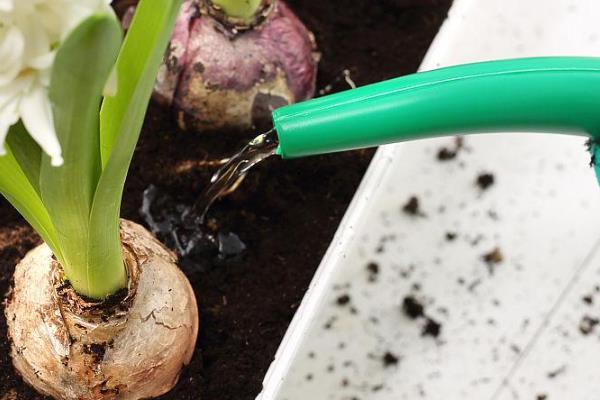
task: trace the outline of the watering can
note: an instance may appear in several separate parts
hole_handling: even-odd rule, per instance
[[[284,159],[374,146],[409,140],[459,134],[512,131],[547,132],[590,136],[592,156],[600,155],[594,139],[600,139],[600,58],[586,57],[545,57],[504,60],[462,65],[414,74],[282,107],[272,113],[273,125],[278,137],[277,154]],[[600,178],[600,167],[596,166],[596,173]]]

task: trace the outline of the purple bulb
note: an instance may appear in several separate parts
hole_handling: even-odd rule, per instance
[[[155,99],[165,105],[173,107],[179,124],[182,128],[203,131],[227,130],[242,131],[254,128],[264,129],[270,123],[271,111],[278,107],[311,98],[314,94],[318,55],[313,35],[283,1],[266,2],[267,6],[253,24],[245,27],[233,26],[211,12],[206,12],[208,5],[191,0],[186,0],[182,6],[164,62],[160,69],[155,89]]]

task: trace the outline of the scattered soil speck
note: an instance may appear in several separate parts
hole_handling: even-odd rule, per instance
[[[566,366],[563,365],[555,370],[551,371],[547,373],[547,377],[550,379],[553,379],[562,374],[566,371]]]
[[[495,221],[497,221],[499,220],[499,216],[497,212],[498,211],[492,210],[488,210],[487,214],[489,218]]]
[[[504,259],[504,258],[503,254],[498,246],[491,251],[487,253],[482,256],[483,261],[487,264],[490,269],[490,272],[493,272],[493,267],[496,265],[501,263]]]
[[[368,276],[368,281],[371,282],[375,282],[379,273],[380,269],[378,264],[374,262],[370,262],[367,266]]]
[[[421,337],[430,336],[437,338],[441,332],[442,324],[427,315],[425,311],[425,306],[413,296],[410,295],[403,298],[402,309],[405,315],[414,320],[421,318],[425,318],[425,325],[424,323],[421,333]]]
[[[470,243],[472,247],[476,247],[484,238],[484,235],[480,234],[479,234],[474,237],[474,238],[470,240]]]
[[[350,297],[348,294],[344,294],[344,295],[339,296],[336,301],[336,302],[339,306],[343,306],[349,304],[350,302]]]
[[[582,297],[582,301],[586,304],[591,305],[593,304],[593,297],[591,295],[587,295]]]
[[[421,211],[420,206],[420,202],[417,196],[411,196],[408,201],[402,208],[403,212],[409,215],[414,216],[425,216],[425,214]]]
[[[476,182],[477,186],[482,190],[486,190],[490,187],[495,183],[495,178],[493,174],[489,173],[482,173],[477,177]]]
[[[428,317],[422,331],[422,336],[431,336],[435,338],[436,338],[440,335],[442,327],[440,323]]]
[[[402,307],[403,311],[409,318],[414,319],[424,316],[424,307],[415,297],[411,296],[406,296],[403,301]]]
[[[462,137],[455,137],[454,144],[452,148],[447,147],[443,147],[438,150],[437,157],[438,161],[447,161],[455,159],[464,145],[464,141]]]
[[[540,394],[536,396],[536,400],[547,400],[548,398],[546,394]]]
[[[390,352],[386,352],[383,357],[382,362],[383,360],[384,367],[388,367],[397,365],[399,361],[399,358],[395,355]]]
[[[477,288],[482,282],[482,280],[478,278],[473,281],[467,286],[467,290],[470,292],[475,292],[475,291]]]
[[[595,166],[597,161],[596,158],[596,151],[599,144],[597,139],[595,139],[595,140],[591,138],[587,140],[585,144],[587,148],[587,150],[591,153],[591,157],[589,165],[590,167],[594,167]]]
[[[338,318],[334,316],[330,318],[329,318],[327,322],[324,324],[323,328],[326,330],[332,329],[333,325],[337,319]]]
[[[372,387],[372,391],[375,392],[382,390],[384,387],[384,385],[382,384],[377,384],[379,385],[375,385]]]
[[[581,321],[579,325],[579,329],[582,334],[587,336],[588,335],[592,333],[597,325],[600,324],[600,320],[596,318],[593,318],[589,316],[584,316]]]
[[[374,386],[370,389],[374,392],[379,392],[384,387],[382,383],[379,384]]]

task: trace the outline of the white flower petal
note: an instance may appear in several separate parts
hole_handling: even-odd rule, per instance
[[[11,12],[14,8],[13,0],[0,0],[0,11],[3,12]]]
[[[54,164],[62,163],[60,144],[56,136],[47,90],[57,45],[84,19],[95,13],[107,13],[114,16],[114,12],[110,6],[111,0],[0,0],[0,151],[4,140],[4,132],[20,118],[31,135],[52,158]],[[116,87],[114,76],[110,78],[105,89],[113,94]]]
[[[40,55],[31,59],[28,65],[32,68],[40,70],[46,70],[50,69],[53,63],[55,57],[56,51],[50,51]]]
[[[0,124],[10,126],[17,122],[19,119],[19,105],[21,97],[20,94],[21,88],[25,86],[27,82],[23,80],[17,80],[13,85],[4,87],[0,89]]]
[[[95,13],[104,13],[112,15],[115,15],[113,10],[105,0],[70,0],[62,12],[63,20],[64,21],[62,35],[61,39],[67,36],[73,28],[74,28],[84,19]]]
[[[28,88],[31,87],[32,79],[19,79],[11,85],[3,87],[4,90],[0,90],[0,124],[11,126],[19,121],[21,114],[21,109],[20,111],[22,96],[23,98],[22,92]]]
[[[43,24],[45,30],[52,42],[57,42],[61,39],[69,13],[68,12],[68,7],[63,0],[45,2],[37,7],[37,13],[40,19],[39,23]]]
[[[26,39],[26,44],[23,56],[23,63],[28,67],[35,68],[33,64],[38,57],[46,55],[47,53],[51,51],[51,47],[53,40],[48,34],[41,23],[35,19],[32,18],[20,23],[20,29]]]
[[[6,153],[4,145],[5,139],[10,127],[14,124],[19,121],[18,106],[20,98],[18,97],[14,97],[11,99],[6,99],[0,107],[0,156]]]
[[[19,119],[19,111],[18,113],[19,104],[18,100],[21,100],[19,99],[14,100],[16,101],[10,102],[0,109],[0,125],[5,125],[9,127],[16,123]]]
[[[24,92],[28,91],[32,84],[35,78],[34,74],[25,74],[20,76],[16,79],[3,86],[0,86],[0,118],[2,118],[2,110],[7,104],[11,103],[18,104]],[[15,112],[18,111],[18,107],[17,107]]]
[[[20,114],[24,125],[32,137],[40,146],[52,159],[52,165],[57,166],[62,165],[63,161],[61,154],[61,148],[55,131],[51,107],[46,91],[43,87],[36,85],[21,99],[20,108]]]
[[[3,85],[15,79],[20,72],[23,66],[23,55],[25,43],[25,39],[21,32],[14,26],[12,27],[6,27],[0,35],[0,60],[3,60],[0,64],[0,85]]]

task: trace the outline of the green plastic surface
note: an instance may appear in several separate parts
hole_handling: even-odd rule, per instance
[[[568,57],[549,57],[506,60],[463,65],[410,75],[283,107],[273,111],[273,122],[279,138],[277,153],[285,159],[373,146],[407,140],[457,134],[510,131],[545,132],[600,136],[600,58]]]

